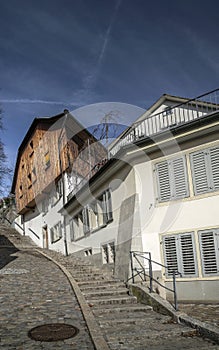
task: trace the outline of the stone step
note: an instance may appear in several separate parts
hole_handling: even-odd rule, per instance
[[[109,282],[102,284],[103,283],[97,284],[96,283],[90,284],[80,285],[80,288],[82,292],[90,291],[107,290],[113,290],[117,288],[126,288],[124,283],[123,282],[119,282],[113,281],[115,282],[107,283]]]
[[[109,278],[109,276],[98,271],[99,272],[82,272],[84,273],[76,271],[73,269],[69,269],[70,272],[74,277],[75,278],[81,279],[101,277],[101,279],[104,277]]]
[[[100,285],[98,286],[102,285],[118,283],[119,281],[120,280],[112,279],[113,278],[105,279],[104,278],[100,280],[94,280],[90,279],[81,281],[77,281],[80,288],[86,286],[93,286]],[[121,284],[121,281],[120,282]]]
[[[87,291],[83,291],[83,295],[87,298],[92,299],[94,298],[95,300],[98,296],[99,297],[111,296],[111,297],[119,295],[128,295],[128,291],[129,292],[127,288],[119,289],[115,289],[114,287],[114,290],[110,288],[109,290],[99,290]]]
[[[106,305],[123,304],[133,304],[137,303],[137,298],[132,296],[126,296],[128,297],[122,296],[118,296],[116,297],[108,297],[96,299],[86,299],[88,304],[92,307],[95,307],[101,305]]]
[[[72,274],[73,278],[78,282],[82,282],[93,281],[97,282],[100,281],[100,282],[104,281],[108,281],[110,279],[105,276],[101,275],[95,276],[84,276],[78,277],[80,276],[74,276],[73,272]]]
[[[136,313],[136,315],[129,315],[129,317],[125,317],[124,318],[124,314],[122,314],[123,317],[119,317],[115,318],[115,314],[113,318],[103,317],[103,319],[99,318],[98,322],[102,328],[107,329],[109,328],[111,330],[118,331],[119,328],[122,324],[122,327],[126,329],[127,328],[132,327],[132,330],[134,325],[141,326],[145,326],[145,330],[146,329],[149,321],[154,321],[154,319],[150,317],[150,318],[146,315],[141,316],[143,315],[140,313]]]
[[[106,317],[108,318],[113,317],[111,318],[119,317],[120,314],[124,314],[128,316],[132,315],[134,313],[139,313],[141,312],[142,314],[147,313],[153,310],[152,307],[147,305],[136,303],[137,304],[132,304],[128,305],[124,304],[125,305],[105,305],[104,308],[100,307],[96,307],[93,309],[93,313],[98,317]]]

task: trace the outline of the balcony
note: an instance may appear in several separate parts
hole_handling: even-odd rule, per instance
[[[190,123],[195,120],[204,118],[206,116],[219,111],[219,88],[206,94],[199,96],[194,99],[189,99],[188,101],[166,109],[162,112],[148,117],[138,122],[133,124],[124,134],[121,139],[116,142],[110,150],[110,158],[114,157],[119,151],[123,147],[131,143],[133,143],[141,139],[148,137],[153,138],[153,136],[160,134],[174,127],[176,127]]]
[[[148,138],[148,137],[152,138],[156,135],[163,133],[179,126],[188,124],[198,119],[202,119],[209,115],[219,111],[219,88],[210,92],[197,97],[197,98],[187,100],[187,101],[166,109],[160,113],[149,116],[146,118],[135,123],[125,131],[121,138],[118,138],[117,142],[113,144],[108,153],[108,158],[95,165],[79,182],[70,193],[67,198],[68,201],[104,166],[109,159],[115,158],[116,154],[125,146],[133,143],[141,139]]]

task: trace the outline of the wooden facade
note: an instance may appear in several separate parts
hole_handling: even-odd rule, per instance
[[[51,189],[51,187],[55,185],[61,174],[67,171],[71,172],[72,167],[81,177],[86,178],[89,171],[99,162],[106,157],[106,151],[87,130],[82,127],[72,116],[65,112],[57,116],[49,118],[36,118],[33,122],[24,139],[19,149],[12,187],[12,193],[15,193],[16,198],[17,212],[23,214],[35,207],[37,200],[41,200]]]

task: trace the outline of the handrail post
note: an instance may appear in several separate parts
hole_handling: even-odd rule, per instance
[[[174,270],[173,273],[173,283],[174,297],[174,306],[176,311],[178,311],[178,304],[177,299],[176,284],[176,275]]]
[[[130,251],[130,255],[131,265],[132,281],[133,285],[134,283],[134,273],[133,258],[133,253],[134,252]]]
[[[148,259],[149,263],[149,270],[150,282],[150,286],[149,288],[151,294],[153,291],[153,276],[152,265],[151,258],[151,254],[149,251],[149,261]]]

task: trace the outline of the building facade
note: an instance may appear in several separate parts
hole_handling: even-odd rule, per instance
[[[172,281],[173,270],[177,273],[177,288],[179,301],[217,302],[219,286],[219,217],[217,213],[219,202],[219,121],[219,89],[195,99],[189,100],[168,95],[164,95],[112,144],[106,161],[106,153],[99,154],[98,162],[94,161],[89,166],[89,176],[80,173],[81,165],[80,161],[73,160],[71,170],[63,169],[62,174],[65,200],[55,207],[50,206],[46,216],[50,232],[50,249],[58,249],[57,240],[65,248],[64,252],[89,259],[106,268],[112,270],[115,276],[126,281],[130,276],[130,250],[150,253],[154,262],[152,266],[154,277],[160,283],[170,288]],[[90,141],[86,148],[88,155],[93,152]],[[31,213],[29,213],[28,226],[32,222]],[[157,284],[158,293],[163,293],[159,284]],[[58,214],[60,218],[57,223],[53,220]],[[139,267],[138,262],[134,261],[137,272]],[[164,297],[172,298],[168,291]],[[69,189],[69,177],[72,185]],[[148,269],[147,262],[144,270]],[[40,234],[45,236],[43,230]]]

